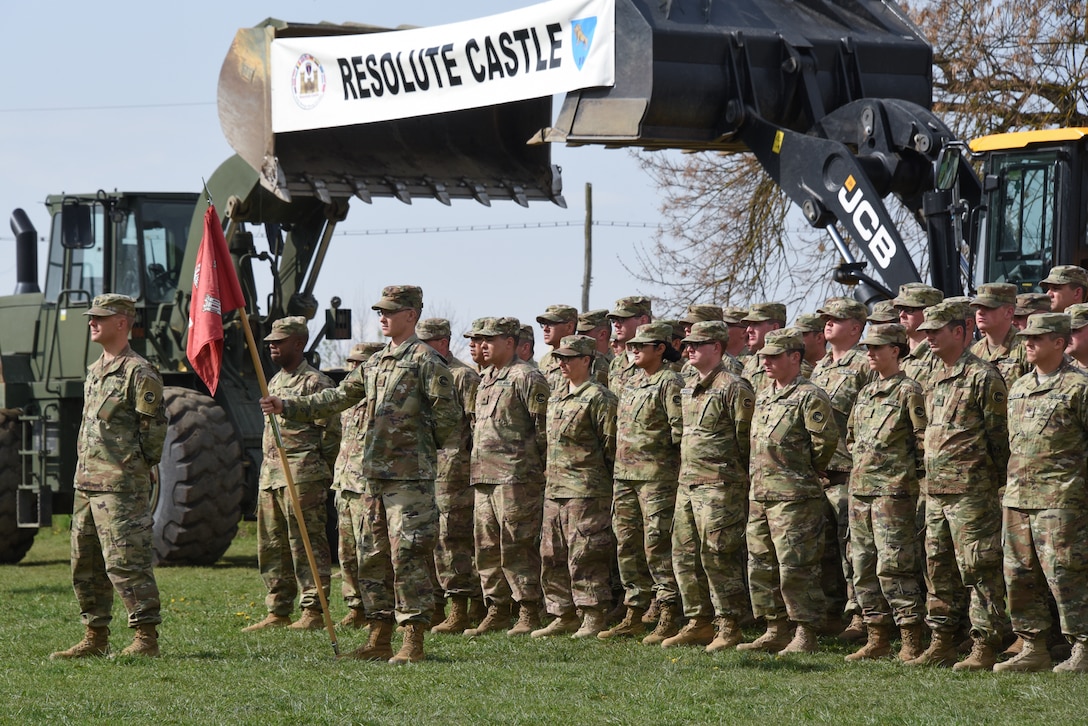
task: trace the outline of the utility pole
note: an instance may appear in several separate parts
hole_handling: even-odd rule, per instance
[[[584,272],[581,306],[582,312],[589,311],[590,288],[592,276],[592,228],[593,224],[592,203],[592,184],[587,182],[585,186],[585,227]]]

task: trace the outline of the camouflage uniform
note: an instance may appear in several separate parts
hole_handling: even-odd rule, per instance
[[[153,570],[152,513],[149,506],[151,469],[160,459],[166,431],[162,378],[150,363],[127,347],[109,360],[104,355],[89,367],[85,381],[83,417],[78,435],[74,501],[71,529],[71,566],[73,587],[85,627],[106,627],[110,623],[115,588],[128,611],[128,627],[161,623],[160,597]],[[118,305],[119,295],[97,296],[87,314],[106,315],[135,311],[130,298]]]
[[[973,636],[995,648],[1010,628],[1004,609],[1005,589],[1001,569],[1001,515],[996,488],[1004,481],[1009,452],[1006,418],[1006,386],[995,368],[967,351],[953,364],[938,370],[928,399],[928,424],[925,437],[926,492],[927,624],[933,630],[955,631],[964,615],[969,615]],[[962,314],[957,305],[943,304],[926,309],[926,329],[939,329]],[[970,608],[968,613],[964,598],[964,586],[970,590]]]
[[[1022,338],[1017,337],[1018,329],[1010,323],[1010,327],[1001,343],[992,347],[985,335],[971,346],[971,352],[980,358],[993,364],[1001,374],[1008,388],[1019,378],[1032,368],[1027,361]],[[1017,287],[1010,283],[988,283],[980,286],[977,295],[971,302],[972,307],[998,308],[1007,305],[1015,309],[1016,293]]]
[[[736,621],[749,611],[744,559],[744,542],[748,505],[748,461],[751,422],[756,397],[746,381],[720,365],[703,378],[695,378],[681,391],[684,425],[681,446],[681,462],[672,540],[673,567],[687,618],[724,617]],[[694,326],[689,339],[699,337],[699,328]]]
[[[286,487],[287,481],[271,426],[266,422],[263,438],[264,461],[261,469],[258,497],[258,566],[267,589],[266,604],[269,613],[284,617],[291,613],[296,595],[301,591],[300,608],[321,612],[315,577],[311,571],[301,534]],[[328,595],[330,583],[331,557],[326,531],[326,502],[341,438],[341,424],[338,416],[316,419],[313,423],[292,421],[280,416],[278,421],[282,441],[302,510],[322,588]],[[333,387],[333,381],[303,360],[293,372],[279,370],[268,383],[269,394],[277,397],[304,396]]]
[[[454,396],[450,371],[434,351],[412,335],[395,347],[389,345],[347,376],[338,387],[297,399],[283,399],[285,418],[311,420],[342,410],[367,399],[367,422],[362,448],[361,474],[365,481],[363,499],[364,525],[359,547],[359,573],[364,609],[369,619],[382,620],[396,619],[399,624],[430,622],[435,596],[427,562],[433,562],[438,517],[434,489],[438,447],[453,434],[461,418]],[[422,292],[411,286],[385,287],[380,305],[421,305]]]
[[[572,615],[576,607],[599,609],[609,604],[612,596],[609,580],[609,554],[615,547],[610,525],[611,484],[616,448],[616,421],[617,399],[605,386],[588,379],[573,391],[569,388],[554,392],[548,406],[547,421],[548,443],[545,496],[541,546],[541,579],[548,612],[557,617]],[[560,350],[592,355],[596,342],[584,336],[566,336]]]
[[[512,361],[502,368],[490,367],[483,373],[476,399],[476,418],[471,467],[471,478],[475,499],[474,537],[476,549],[476,565],[485,599],[492,605],[506,606],[513,600],[519,603],[539,604],[543,596],[540,583],[540,540],[543,506],[543,490],[546,449],[546,417],[549,387],[542,374],[534,368]],[[507,321],[518,322],[511,318],[490,319],[490,326],[482,329],[481,335],[503,335]]]
[[[1049,591],[1057,602],[1061,630],[1070,641],[1088,642],[1088,610],[1084,597],[1088,582],[1088,539],[1083,535],[1088,526],[1088,490],[1086,486],[1085,453],[1088,449],[1088,375],[1065,360],[1052,375],[1040,378],[1033,371],[1019,379],[1009,391],[1008,423],[1011,452],[1004,501],[1004,570],[1013,629],[1020,635],[1033,639],[1048,632],[1054,624],[1045,594]],[[1059,317],[1050,313],[1032,317],[1025,333],[1053,332],[1037,320]]]
[[[683,429],[681,394],[683,383],[679,374],[663,367],[651,376],[641,370],[627,382],[619,399],[617,433],[617,448],[613,497],[613,527],[616,537],[620,576],[625,590],[625,603],[629,608],[646,609],[654,598],[662,605],[679,605],[679,595],[672,567],[670,534],[672,530],[680,460],[679,448]],[[666,326],[652,324],[638,327],[638,335],[628,342],[643,342],[643,334],[655,333],[653,339],[661,341]]]
[[[825,618],[825,599],[819,584],[826,502],[818,475],[830,462],[840,438],[829,398],[821,389],[800,376],[780,389],[772,384],[758,394],[752,426],[750,465],[750,508],[746,533],[749,581],[754,615],[771,621],[784,618],[808,626],[818,626]],[[803,349],[800,333],[784,331],[768,340],[761,354],[776,354]]]

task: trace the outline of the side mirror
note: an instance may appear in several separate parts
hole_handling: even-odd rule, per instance
[[[62,204],[61,213],[62,246],[66,248],[85,249],[93,247],[95,242],[91,213],[91,208],[76,201],[66,201]]]
[[[961,158],[960,148],[946,145],[942,147],[938,154],[936,165],[935,184],[937,190],[946,191],[952,189],[955,185],[957,180]]]

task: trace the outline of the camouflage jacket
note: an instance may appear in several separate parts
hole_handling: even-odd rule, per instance
[[[830,398],[835,418],[840,434],[840,439],[835,453],[828,467],[828,471],[843,472],[850,472],[852,467],[851,456],[846,444],[848,418],[860,390],[873,379],[865,353],[859,348],[853,348],[835,362],[830,351],[815,367],[809,380],[826,392]]]
[[[794,381],[778,390],[772,384],[758,394],[752,425],[750,463],[751,499],[757,501],[783,501],[819,498],[824,496],[818,473],[825,471],[838,443],[839,435],[827,393],[799,375]]]
[[[475,409],[477,392],[481,378],[475,370],[453,356],[447,362],[452,378],[455,401],[463,414],[461,421],[445,444],[437,453],[437,480],[458,483],[467,483],[470,479],[470,467],[475,421]]]
[[[74,483],[77,490],[104,492],[147,492],[150,488],[150,468],[160,461],[166,433],[166,420],[163,396],[163,383],[157,369],[127,346],[119,354],[107,361],[103,355],[88,368],[84,388],[84,405],[77,446],[77,462]]]
[[[614,356],[609,365],[609,372],[608,387],[617,397],[621,397],[624,389],[630,379],[642,372],[631,360],[628,354]]]
[[[991,348],[985,336],[971,346],[971,352],[980,358],[995,365],[1005,382],[1007,387],[1011,388],[1012,384],[1020,377],[1026,374],[1033,367],[1027,362],[1026,353],[1022,338],[1017,335],[1018,330],[1015,326],[1011,326],[1002,343],[998,346]]]
[[[365,478],[362,472],[362,453],[367,421],[367,403],[364,399],[340,414],[341,428],[341,443],[334,467],[334,472],[332,489],[358,493],[365,493]]]
[[[944,366],[936,372],[931,392],[927,399],[928,422],[925,439],[926,491],[931,494],[962,494],[971,491],[996,491],[1005,479],[1009,450],[1006,416],[1007,404],[1007,389],[997,369],[967,351],[951,366]]]
[[[616,449],[616,416],[618,400],[615,395],[604,386],[593,380],[588,380],[572,392],[568,390],[554,393],[548,404],[547,423],[547,439],[548,443],[545,496],[554,499],[602,497],[611,496],[613,471]]]
[[[436,353],[413,335],[396,347],[387,346],[349,374],[338,386],[300,398],[284,398],[284,417],[296,420],[314,420],[345,409],[366,398],[367,417],[362,449],[361,474],[368,480],[433,480],[436,476],[437,449],[452,434],[461,418],[453,393],[451,373]]]
[[[483,373],[476,397],[476,418],[471,465],[471,481],[472,485],[487,484],[543,483],[547,444],[546,417],[549,389],[547,382],[538,369],[520,362],[513,362],[501,368],[489,367]]]
[[[1010,447],[1007,481],[1003,502],[1004,506],[1025,509],[1085,509],[1088,505],[1085,458],[1088,447],[1088,375],[1081,369],[1064,362],[1053,375],[1039,381],[1034,371],[1018,379],[1009,391],[1008,420]]]
[[[901,361],[901,370],[909,378],[916,381],[922,386],[924,394],[928,396],[932,388],[934,377],[943,367],[943,363],[929,347],[928,341],[923,341],[909,352]]]
[[[663,367],[650,377],[638,368],[639,373],[629,380],[619,397],[615,479],[638,481],[677,481],[680,461],[679,446],[682,438],[683,424],[681,393],[683,382],[679,374]]]
[[[887,379],[878,379],[866,385],[858,394],[847,424],[847,440],[853,459],[849,488],[851,494],[866,496],[899,496],[916,495],[918,490],[918,473],[924,466],[924,436],[927,423],[924,394],[920,385],[901,372]]]
[[[548,383],[552,394],[566,390],[568,382],[564,377],[560,368],[558,357],[554,356],[552,351],[548,351],[540,360],[538,368],[545,377]],[[610,362],[599,352],[594,355],[591,365],[590,374],[590,379],[607,387],[609,378]]]
[[[341,417],[331,414],[309,421],[291,420],[282,414],[277,416],[283,447],[290,465],[293,481],[297,483],[325,480],[330,485],[341,441]],[[333,388],[333,381],[303,360],[292,373],[280,369],[268,383],[269,394],[280,398],[304,396]],[[262,445],[264,457],[259,484],[261,490],[286,487],[286,480],[272,428],[266,418]]]
[[[743,367],[741,376],[750,383],[754,391],[757,395],[774,383],[766,374],[760,355],[753,353],[743,358]],[[807,380],[812,374],[815,368],[806,361],[802,360],[801,369],[801,376]]]
[[[751,421],[754,413],[755,395],[749,383],[727,369],[723,362],[705,378],[690,379],[682,390],[683,429],[679,483],[691,485],[721,483],[748,488],[748,471]]]

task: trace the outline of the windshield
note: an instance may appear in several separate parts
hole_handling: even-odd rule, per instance
[[[162,201],[146,200],[139,206],[138,219],[143,239],[142,262],[146,277],[146,300],[151,303],[169,302],[173,300],[178,282],[179,272],[183,262],[194,206],[193,201]]]

